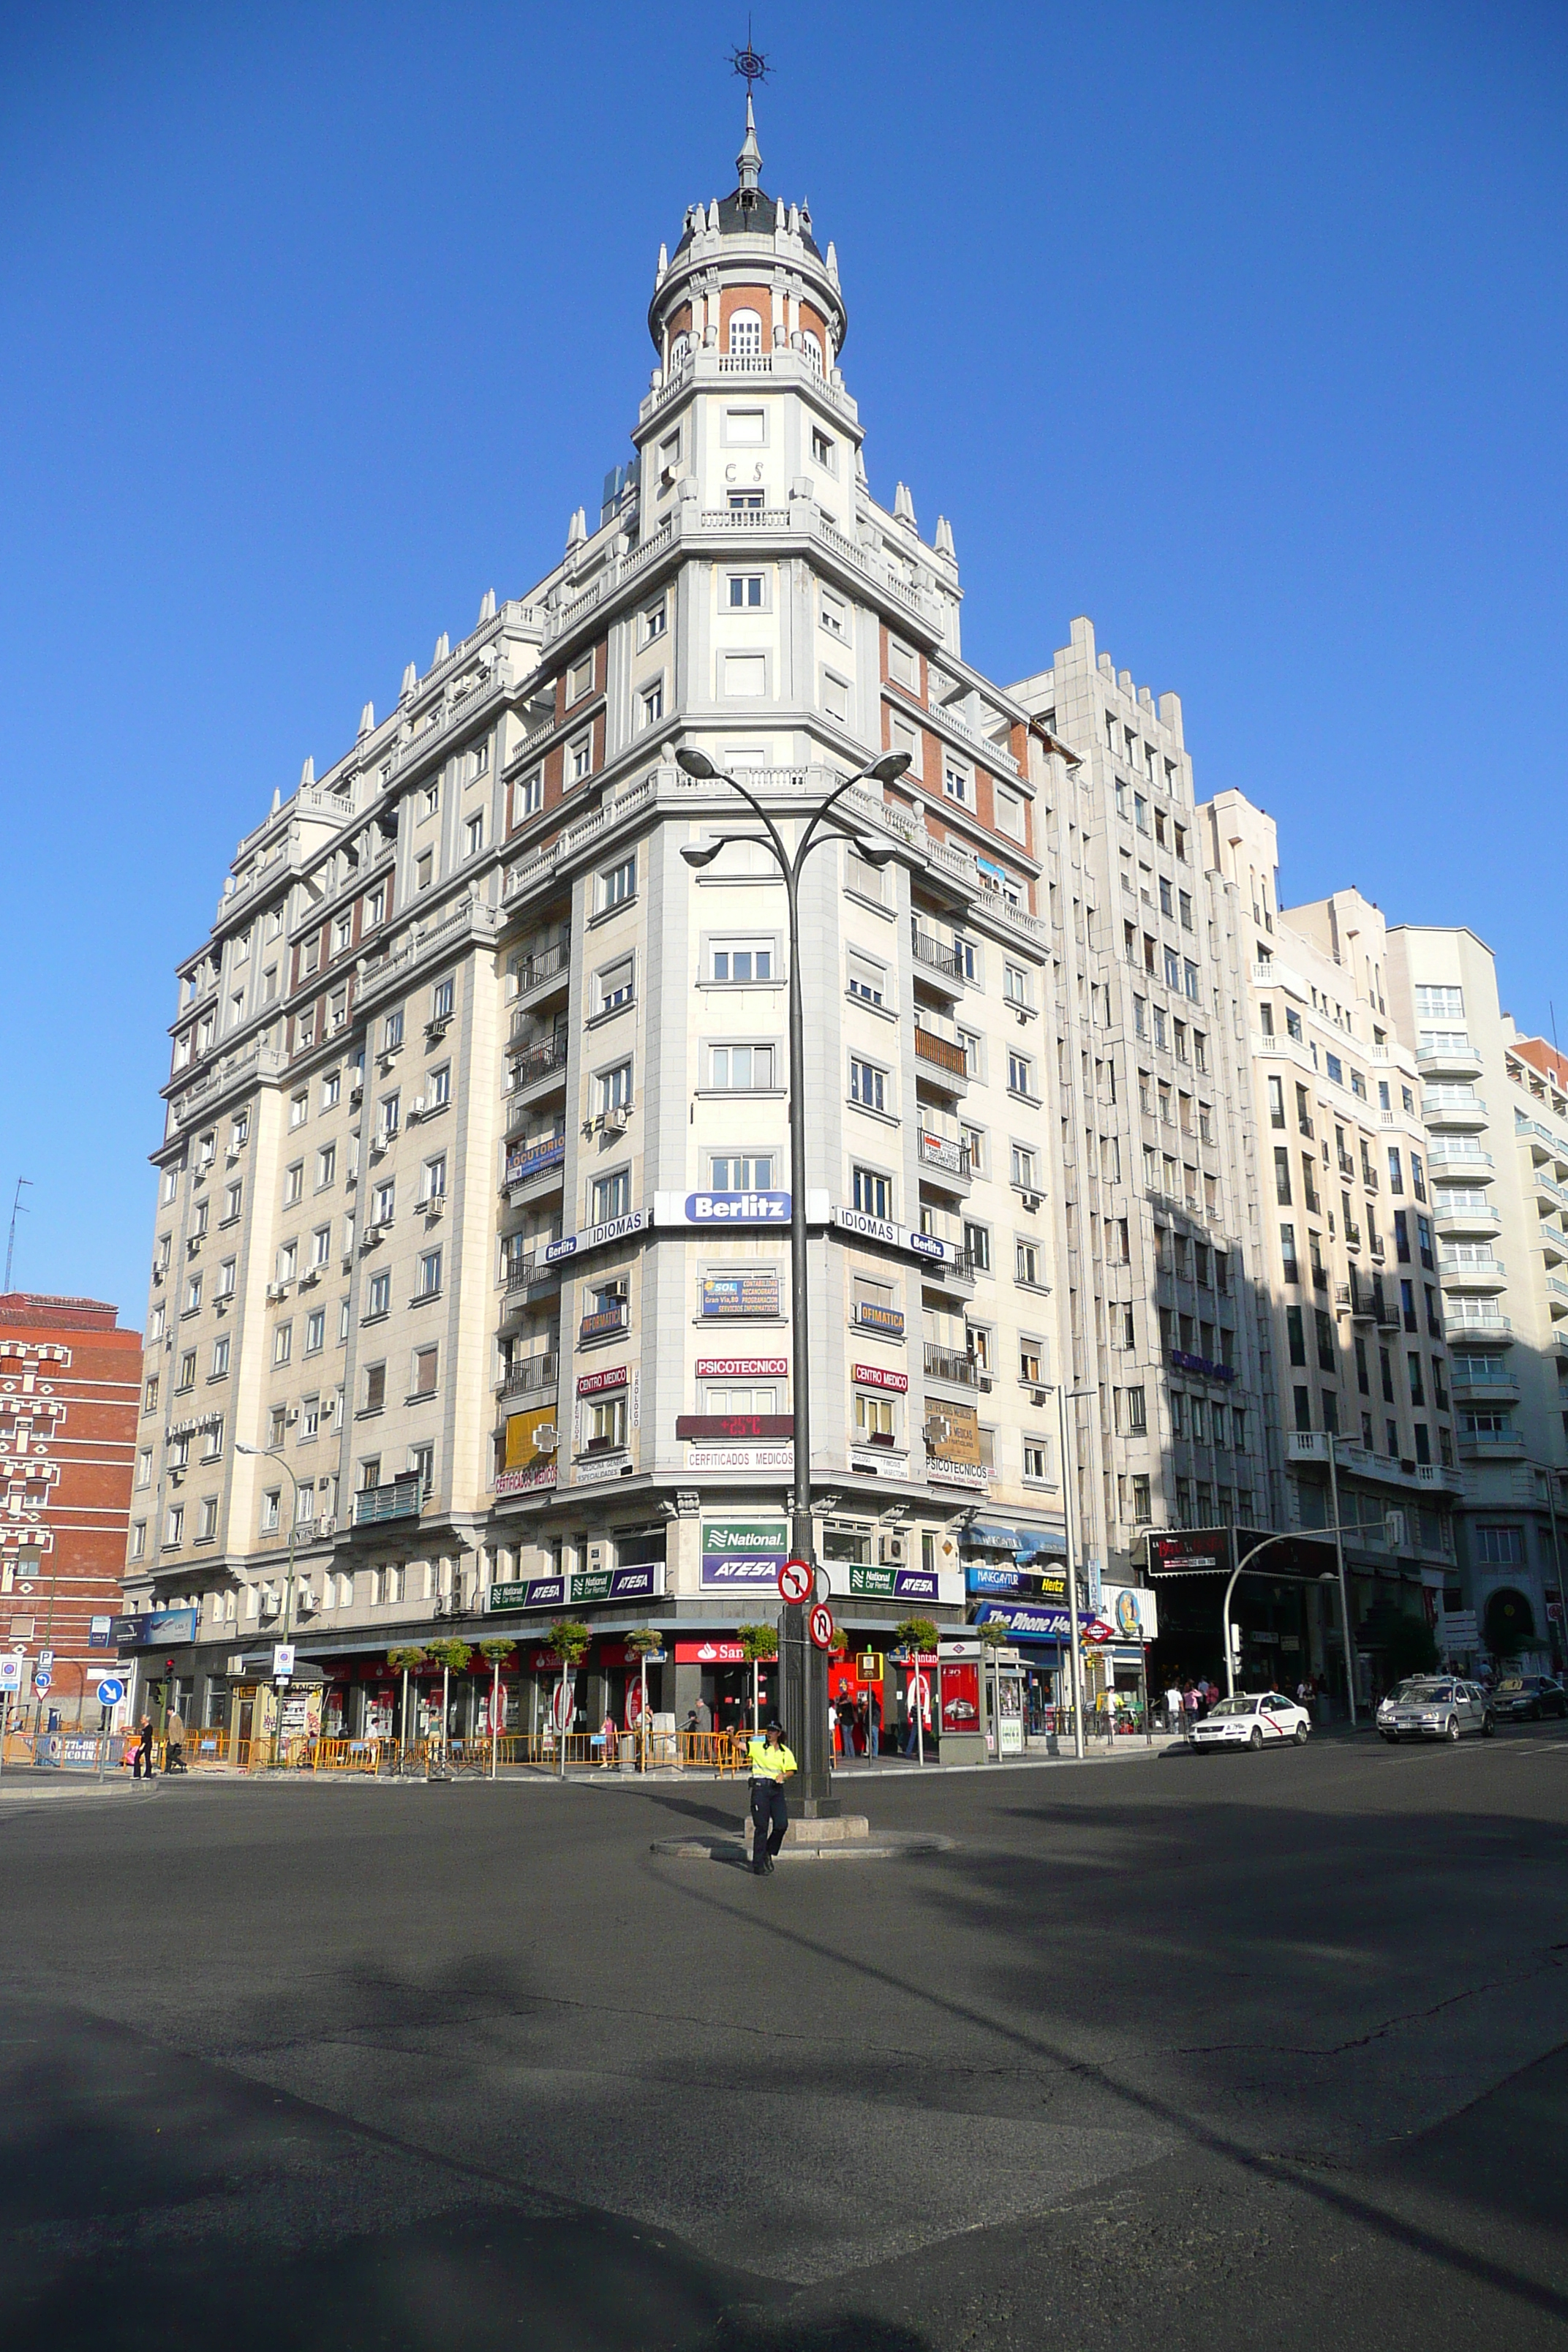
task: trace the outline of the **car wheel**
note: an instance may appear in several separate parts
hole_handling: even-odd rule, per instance
[[[1489,1709],[1483,1716],[1481,1729],[1483,1738],[1489,1738],[1495,1735],[1496,1722],[1493,1715]]]
[[[1445,1728],[1445,1736],[1449,1742],[1457,1742],[1460,1736],[1459,1725],[1457,1717],[1452,1716],[1447,1719]]]
[[[1250,1735],[1248,1745],[1254,1750],[1260,1750],[1264,1743],[1262,1731],[1260,1727],[1255,1726]]]
[[[1294,1742],[1299,1746],[1305,1743],[1309,1735],[1309,1727],[1304,1722],[1297,1725],[1294,1734]]]

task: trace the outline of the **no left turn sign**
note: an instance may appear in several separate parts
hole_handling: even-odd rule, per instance
[[[791,1557],[781,1564],[777,1577],[778,1590],[787,1604],[797,1605],[805,1601],[811,1595],[815,1581],[814,1571],[809,1562]]]
[[[811,1610],[808,1621],[808,1628],[812,1643],[821,1650],[830,1650],[835,1637],[835,1622],[831,1611],[826,1604],[818,1603]]]

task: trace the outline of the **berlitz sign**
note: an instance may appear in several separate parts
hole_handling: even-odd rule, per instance
[[[687,1195],[684,1203],[684,1221],[693,1224],[716,1223],[788,1223],[791,1212],[791,1195],[786,1192],[702,1192]]]

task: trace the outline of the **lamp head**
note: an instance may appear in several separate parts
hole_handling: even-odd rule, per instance
[[[719,772],[710,759],[700,750],[689,747],[683,747],[677,750],[675,756],[677,763],[685,772],[695,780],[705,781],[714,779]]]
[[[723,840],[715,840],[708,843],[698,842],[686,845],[681,848],[680,856],[693,869],[704,868],[712,863],[724,845]]]
[[[868,778],[882,782],[891,782],[903,773],[911,764],[911,756],[908,751],[899,751],[884,754],[870,765],[865,772]]]
[[[880,870],[891,862],[894,853],[890,846],[873,843],[857,836],[852,838],[852,845],[858,856],[875,869]]]

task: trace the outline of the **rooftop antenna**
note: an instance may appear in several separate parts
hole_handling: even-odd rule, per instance
[[[31,1213],[20,1201],[20,1193],[23,1188],[32,1189],[32,1180],[18,1177],[16,1190],[9,1227],[5,1284],[5,1293],[10,1293],[17,1215]]]

